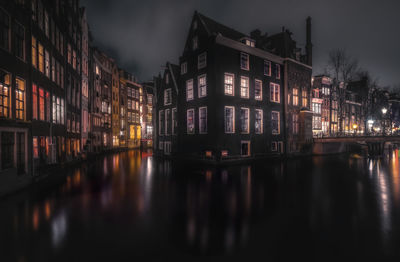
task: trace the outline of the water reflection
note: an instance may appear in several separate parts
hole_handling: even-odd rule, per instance
[[[175,253],[198,255],[249,254],[284,260],[296,253],[297,258],[311,255],[317,260],[324,260],[324,254],[331,252],[334,245],[336,254],[352,253],[360,258],[381,255],[397,256],[398,252],[393,243],[400,235],[396,230],[400,225],[398,208],[400,204],[399,151],[394,151],[387,160],[369,160],[358,157],[320,157],[289,160],[285,162],[275,161],[228,167],[205,167],[155,159],[151,154],[130,151],[113,155],[85,164],[69,173],[65,180],[54,186],[35,189],[0,202],[0,242],[8,251],[0,255],[13,262],[23,256],[29,261],[68,257],[67,261],[93,259],[102,260],[111,255],[110,250],[119,250],[121,255],[112,253],[112,261],[127,256],[154,255],[154,250],[163,255]],[[98,250],[99,245],[108,249]]]

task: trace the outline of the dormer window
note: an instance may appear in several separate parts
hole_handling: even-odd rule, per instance
[[[194,36],[192,40],[192,47],[193,51],[197,49],[198,47],[198,37],[196,36]]]
[[[243,38],[241,42],[248,46],[253,47],[255,47],[255,41],[252,39],[247,38]]]

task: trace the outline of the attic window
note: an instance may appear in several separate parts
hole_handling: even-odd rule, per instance
[[[241,42],[247,45],[247,46],[254,47],[255,47],[255,41],[251,39],[247,38],[243,38]]]

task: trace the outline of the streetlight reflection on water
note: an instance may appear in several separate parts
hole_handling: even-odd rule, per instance
[[[131,151],[108,156],[85,164],[70,172],[63,182],[45,189],[33,190],[13,199],[6,200],[0,210],[5,222],[0,229],[0,240],[5,241],[4,235],[14,235],[10,245],[15,245],[14,253],[9,253],[11,259],[30,255],[34,260],[43,255],[50,246],[58,256],[74,253],[73,246],[88,245],[87,252],[83,250],[82,259],[93,256],[91,243],[106,244],[112,249],[121,249],[132,255],[154,255],[153,251],[156,247],[160,253],[181,252],[188,254],[232,254],[252,248],[252,252],[267,253],[276,258],[278,251],[288,248],[301,255],[309,252],[317,257],[330,249],[334,240],[339,253],[349,245],[354,246],[354,251],[367,250],[362,256],[375,252],[396,254],[395,248],[390,244],[400,233],[395,230],[400,224],[400,184],[398,151],[391,152],[389,160],[370,160],[360,157],[350,158],[343,156],[295,159],[282,162],[272,161],[247,165],[212,167],[176,163],[172,161],[157,159],[150,154],[142,154],[138,151]],[[96,255],[101,260],[106,248]],[[5,227],[8,221],[12,221],[14,227]],[[42,239],[41,244],[37,241],[32,242],[27,239]],[[278,258],[290,256],[284,252]],[[366,238],[364,230],[369,230]],[[359,242],[351,243],[355,238]],[[381,246],[382,250],[375,248]]]

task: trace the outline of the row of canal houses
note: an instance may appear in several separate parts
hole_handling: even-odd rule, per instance
[[[0,193],[6,191],[10,185],[21,186],[53,164],[67,163],[81,158],[85,155],[121,148],[137,148],[141,146],[152,146],[152,117],[153,83],[139,84],[135,77],[119,67],[113,59],[94,46],[86,16],[86,9],[81,7],[78,0],[0,0],[0,165]]]
[[[156,155],[178,156],[183,158],[208,160],[212,162],[222,162],[231,160],[260,158],[285,154],[300,154],[309,147],[312,137],[311,87],[312,69],[311,17],[306,19],[306,45],[304,50],[298,47],[288,29],[274,35],[262,34],[260,30],[253,30],[249,36],[219,23],[195,11],[184,48],[178,64],[166,62],[166,68],[162,75],[155,80],[156,100],[154,147]]]

